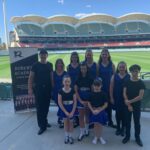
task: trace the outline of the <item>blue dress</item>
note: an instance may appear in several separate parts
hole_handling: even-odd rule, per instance
[[[114,87],[113,91],[114,101],[114,108],[119,111],[120,110],[124,109],[125,107],[125,105],[123,95],[123,88],[125,81],[129,80],[130,79],[130,75],[128,74],[125,75],[124,78],[120,78],[119,74],[115,74],[114,77]]]
[[[65,70],[62,75],[58,75],[56,72],[56,71],[53,72],[53,76],[54,86],[52,92],[52,98],[58,106],[58,94],[59,90],[63,87],[62,80],[63,80],[63,76],[67,74],[67,73]]]
[[[107,102],[108,102],[108,98],[106,94],[102,91],[98,92],[93,92],[91,93],[89,98],[89,102],[91,105],[93,109],[95,109],[101,107]],[[107,115],[105,111],[105,110],[102,111],[97,114],[92,114],[94,113],[90,112],[89,119],[90,123],[99,123],[103,125],[105,125],[107,121],[108,117],[107,119]]]
[[[79,77],[76,82],[77,88],[78,86],[78,91],[80,98],[84,101],[88,101],[89,99],[90,94],[91,90],[92,82],[94,81],[90,78],[91,77],[87,75],[86,77]],[[79,99],[77,103],[78,108],[84,108],[84,105],[79,102]]]
[[[64,107],[66,110],[66,111],[70,113],[73,109],[74,101],[73,102],[73,97],[75,93],[76,92],[72,89],[71,88],[70,92],[67,93],[61,89],[59,92],[59,94],[60,94],[62,98],[62,102]],[[67,116],[66,115],[62,110],[60,107],[60,117],[63,118],[67,118],[69,117]],[[78,112],[77,109],[74,113],[72,118],[70,118],[68,119],[72,119],[76,116],[78,116]]]
[[[95,62],[94,61],[91,67],[88,67],[88,71],[90,76],[93,80],[97,77],[97,66]]]
[[[73,65],[69,64],[67,68],[68,68],[67,71],[71,78],[71,85],[73,88],[78,77],[80,71],[80,67],[79,66],[75,68],[71,66]]]
[[[109,96],[110,81],[113,74],[113,70],[112,63],[111,60],[108,65],[106,67],[101,64],[99,66],[99,77],[103,78],[102,79],[102,83],[104,85],[102,86],[102,90]]]

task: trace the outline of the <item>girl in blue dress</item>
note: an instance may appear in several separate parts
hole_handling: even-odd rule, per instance
[[[74,142],[74,141],[72,137],[73,129],[73,118],[75,115],[77,103],[76,96],[75,92],[73,88],[71,88],[71,80],[70,76],[66,75],[63,78],[63,88],[59,91],[58,96],[58,101],[60,109],[60,115],[64,120],[64,126],[65,136],[65,140],[64,141],[66,145],[68,143],[73,144]]]
[[[79,62],[80,64],[79,57],[79,56],[77,52],[72,52],[71,55],[70,59],[70,63],[67,67],[67,71],[69,75],[71,78],[71,85],[73,88],[78,77],[80,71]]]
[[[111,57],[109,52],[107,48],[103,48],[99,58],[98,65],[99,78],[100,76],[102,79],[102,85],[103,83],[102,89],[107,95],[109,99],[108,103],[108,107],[107,107],[106,111],[108,115],[108,126],[115,127],[113,124],[112,117],[112,108],[109,96],[110,81],[112,76],[115,72],[115,67],[112,61],[111,62]]]
[[[80,61],[79,60],[79,56],[77,52],[72,52],[71,55],[70,59],[70,63],[67,67],[67,72],[71,78],[71,85],[73,89],[75,84],[75,83],[79,75],[80,69],[79,65]],[[79,119],[77,115],[74,119],[74,127],[75,127],[79,126]]]
[[[87,49],[85,55],[85,61],[88,67],[88,70],[89,74],[93,80],[97,77],[98,73],[98,70],[96,62],[94,62],[93,57],[93,53],[91,49]]]
[[[102,80],[100,78],[96,78],[93,83],[93,91],[90,95],[88,105],[91,111],[89,118],[90,123],[94,123],[94,134],[95,136],[92,142],[93,144],[97,144],[97,141],[100,140],[101,144],[105,144],[107,142],[103,139],[102,134],[102,126],[106,124],[107,119],[107,115],[105,111],[106,108],[108,104],[108,99],[106,94],[102,91],[101,90],[102,84]]]
[[[110,86],[110,94],[111,102],[114,106],[114,108],[116,112],[116,118],[117,126],[116,135],[120,135],[124,136],[125,124],[125,114],[126,106],[124,102],[123,93],[123,86],[126,81],[130,79],[130,76],[127,71],[127,66],[125,62],[122,61],[118,63],[117,69],[116,73],[112,76]]]
[[[79,118],[80,130],[80,134],[78,138],[78,141],[81,141],[85,135],[88,136],[89,134],[89,119],[88,121],[89,115],[89,110],[87,104],[91,90],[92,82],[93,81],[88,74],[88,71],[87,66],[85,62],[82,62],[80,65],[80,73],[78,78],[76,82],[75,89],[77,97],[78,102],[77,105],[79,113]]]
[[[59,91],[62,87],[63,86],[62,83],[63,76],[67,74],[67,73],[64,69],[64,63],[62,59],[57,59],[55,65],[55,71],[53,73],[53,80],[54,84],[53,82],[52,98],[54,100],[58,107],[58,113],[57,111],[58,121],[59,127],[62,128],[63,126],[63,122],[61,117],[60,116],[60,110],[58,104],[58,93]]]

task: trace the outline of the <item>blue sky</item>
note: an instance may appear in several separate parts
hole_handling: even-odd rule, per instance
[[[13,30],[13,26],[10,22],[11,17],[16,16],[22,16],[30,14],[39,15],[47,17],[54,15],[63,14],[71,16],[80,17],[86,14],[99,13],[103,13],[111,15],[115,17],[118,17],[125,14],[135,12],[139,12],[146,13],[150,14],[150,1],[148,0],[6,0],[6,8],[8,27],[8,31]],[[0,36],[4,42],[4,32],[2,4],[2,0],[0,0]]]

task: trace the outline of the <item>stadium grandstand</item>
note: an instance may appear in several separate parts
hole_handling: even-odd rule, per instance
[[[103,47],[113,48],[142,47],[150,47],[150,14],[136,13],[130,13],[117,18],[109,15],[103,14],[99,14],[91,15],[78,19],[70,16],[60,15],[54,16],[47,18],[39,16],[31,15],[20,17],[14,17],[10,20],[14,25],[15,29],[14,34],[15,32],[15,40],[11,44],[11,46],[26,47],[32,47],[43,48],[51,50],[66,49],[83,49],[91,47],[96,49]]]

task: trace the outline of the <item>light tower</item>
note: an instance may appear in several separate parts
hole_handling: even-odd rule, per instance
[[[5,40],[6,44],[6,49],[8,50],[9,41],[8,34],[7,22],[6,15],[6,7],[5,0],[2,0],[3,10],[4,24]]]

